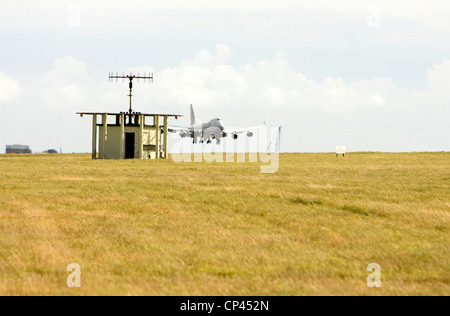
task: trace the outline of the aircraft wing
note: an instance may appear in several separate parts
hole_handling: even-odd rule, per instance
[[[168,129],[168,131],[171,133],[179,133],[179,136],[183,138],[188,137],[193,137],[193,132],[191,128],[176,126],[170,126],[169,124]]]
[[[237,130],[225,130],[223,134],[223,137],[228,137],[226,136],[231,135],[232,138],[236,140],[238,138],[238,134],[245,133],[246,133],[247,137],[251,137],[254,135],[252,131],[253,130],[264,128],[267,126],[264,125],[260,126],[253,127]]]
[[[180,132],[190,132],[190,129],[186,127],[174,126],[169,125],[168,127],[168,131],[173,133]]]
[[[227,135],[235,135],[243,133],[248,133],[246,134],[250,137],[253,136],[253,132],[252,134],[250,131],[258,129],[259,129],[267,127],[265,125],[261,125],[261,126],[252,127],[243,129],[235,130],[226,130],[223,132]]]

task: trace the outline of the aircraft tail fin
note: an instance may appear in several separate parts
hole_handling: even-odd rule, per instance
[[[190,106],[190,111],[191,125],[195,125],[196,124],[196,120],[194,110],[192,104]]]

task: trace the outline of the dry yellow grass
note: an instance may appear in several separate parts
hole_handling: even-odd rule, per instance
[[[172,161],[104,160],[91,161],[86,154],[64,155],[0,155],[0,295],[315,295],[450,295],[450,153],[393,154],[371,153],[358,153],[335,159],[334,154],[282,154],[278,173],[262,175],[257,163],[176,163]],[[366,266],[374,262],[382,266],[382,288],[368,288]],[[68,288],[66,266],[75,261],[82,269],[82,288]]]

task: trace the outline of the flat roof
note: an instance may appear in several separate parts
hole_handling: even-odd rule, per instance
[[[9,149],[29,149],[29,146],[27,145],[20,145],[17,144],[13,145],[6,145],[6,148]]]
[[[75,114],[82,115],[122,115],[120,114],[131,115],[127,112],[117,113],[105,112],[78,112]],[[149,116],[158,116],[156,115],[163,116],[182,117],[183,117],[183,115],[177,114],[167,114],[159,113],[151,114],[147,113],[133,112],[132,114],[138,115]]]

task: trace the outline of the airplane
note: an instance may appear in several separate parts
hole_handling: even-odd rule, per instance
[[[197,123],[195,116],[194,110],[192,104],[190,106],[190,116],[191,124],[189,127],[173,126],[168,126],[168,131],[172,133],[177,133],[183,138],[189,137],[193,139],[193,144],[196,144],[200,138],[200,143],[205,143],[210,144],[214,139],[219,146],[221,138],[228,137],[230,134],[233,139],[238,139],[238,134],[246,133],[247,137],[251,137],[255,134],[250,130],[253,130],[265,127],[266,126],[260,126],[239,130],[226,130],[221,119],[219,118],[215,118],[205,123]]]

